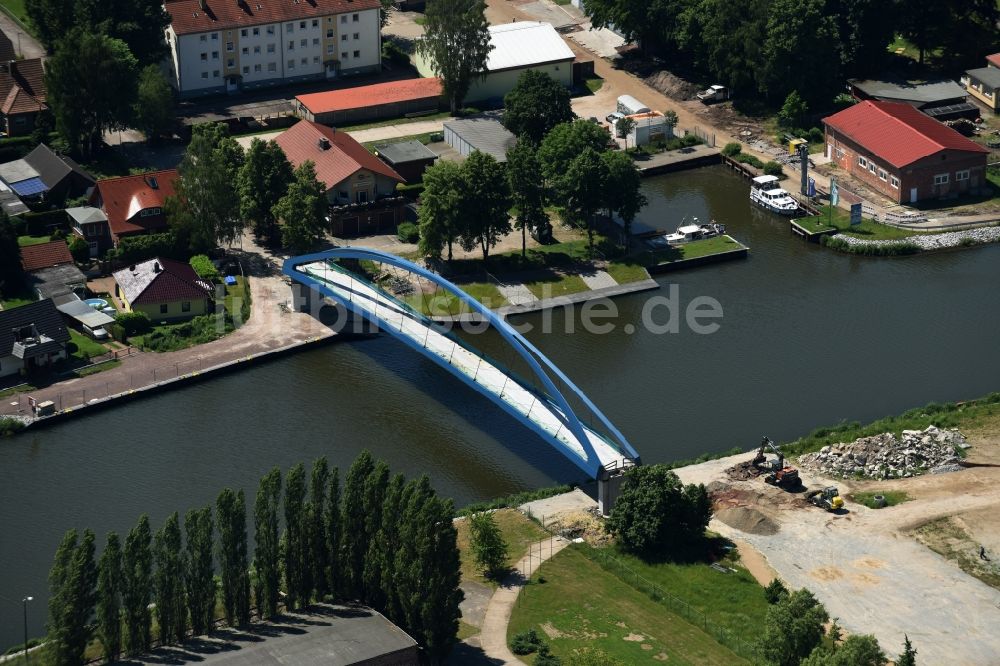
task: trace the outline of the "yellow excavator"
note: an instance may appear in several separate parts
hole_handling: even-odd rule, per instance
[[[806,499],[813,504],[830,512],[837,511],[844,508],[844,500],[839,494],[838,488],[834,486],[830,486],[819,490],[810,491],[806,496]]]
[[[754,467],[765,472],[764,479],[766,483],[788,489],[798,488],[801,484],[798,470],[793,467],[784,465],[784,455],[773,443],[768,437],[764,436],[755,457],[751,462]],[[766,455],[768,447],[776,455],[775,459],[768,460]]]

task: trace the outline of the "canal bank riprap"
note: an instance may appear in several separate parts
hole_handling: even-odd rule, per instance
[[[989,227],[942,233],[938,234],[921,234],[897,240],[872,240],[862,239],[842,233],[829,237],[845,243],[852,248],[902,248],[914,245],[921,252],[973,246],[1000,242],[1000,226]]]

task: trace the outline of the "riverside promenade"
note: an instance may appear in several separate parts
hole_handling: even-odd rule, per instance
[[[0,416],[31,416],[28,400],[29,395],[38,402],[53,401],[57,417],[82,409],[129,397],[208,374],[228,369],[238,364],[260,359],[326,340],[334,336],[334,332],[307,313],[296,312],[287,306],[292,300],[291,287],[281,278],[276,276],[250,277],[252,304],[251,318],[243,326],[220,339],[184,350],[163,353],[141,352],[121,359],[121,364],[112,369],[83,377],[60,382],[0,399]]]

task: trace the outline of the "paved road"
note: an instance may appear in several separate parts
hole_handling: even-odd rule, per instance
[[[20,53],[27,59],[41,57],[45,55],[45,49],[39,42],[4,11],[0,11],[0,30],[7,35],[12,42],[16,53]]]

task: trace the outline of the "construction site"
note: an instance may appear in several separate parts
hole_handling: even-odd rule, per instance
[[[1000,427],[993,423],[965,431],[933,427],[871,436],[826,447],[818,452],[786,457],[766,436],[754,451],[675,470],[684,483],[705,483],[714,503],[714,517],[709,527],[736,542],[744,564],[763,585],[778,576],[790,587],[808,587],[847,633],[873,633],[884,647],[902,643],[905,634],[920,647],[921,661],[936,664],[995,664],[1000,647],[1000,522],[995,517],[1000,498]]]

